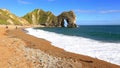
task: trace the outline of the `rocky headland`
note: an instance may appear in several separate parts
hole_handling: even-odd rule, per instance
[[[25,19],[29,22],[33,24],[35,24],[40,25],[38,24],[43,25],[47,27],[65,27],[64,25],[65,23],[65,19],[67,22],[67,27],[77,27],[76,22],[76,17],[74,12],[72,11],[64,12],[63,11],[60,15],[56,16],[51,12],[50,11],[46,12],[40,9],[35,9],[35,10],[29,13],[22,17]]]
[[[65,27],[65,20],[67,23],[67,27],[77,27],[76,22],[76,17],[74,12],[72,11],[64,12],[63,11],[60,15],[56,16],[51,12],[49,11],[45,12],[44,10],[40,9],[36,9],[31,12],[28,13],[22,17],[19,17],[9,11],[10,10],[4,9],[0,9],[0,24],[11,25],[42,25],[46,27]]]

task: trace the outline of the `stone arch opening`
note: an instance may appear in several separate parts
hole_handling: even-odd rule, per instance
[[[69,20],[65,18],[63,18],[61,22],[61,26],[64,27],[68,27],[69,23]]]
[[[70,24],[69,23],[68,19],[62,19],[61,25],[62,27],[66,27]]]
[[[77,27],[76,23],[75,22],[76,18],[73,12],[71,11],[67,12],[64,12],[58,16],[58,26],[61,27],[69,27],[70,28]]]
[[[68,23],[66,19],[64,19],[64,27],[67,27]]]

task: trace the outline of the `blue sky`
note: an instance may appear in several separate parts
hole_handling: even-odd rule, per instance
[[[31,11],[37,8],[40,9],[42,9],[46,11],[50,11],[54,13],[56,16],[60,14],[61,12],[66,11],[73,10],[75,12],[77,19],[77,24],[84,25],[120,25],[120,0],[0,0],[0,8],[5,8],[9,10],[13,13],[17,15],[18,16],[22,16]]]

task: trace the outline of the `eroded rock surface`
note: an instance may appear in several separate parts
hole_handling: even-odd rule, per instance
[[[67,27],[77,27],[76,22],[76,17],[74,12],[72,11],[64,12],[57,16],[56,16],[51,12],[49,11],[45,12],[44,10],[40,9],[36,9],[31,12],[28,13],[22,17],[19,17],[14,14],[12,14],[9,10],[5,9],[0,9],[0,24],[11,25],[42,25],[46,27],[65,27],[65,20],[67,23]]]
[[[67,27],[77,27],[76,22],[76,17],[73,11],[68,11],[70,12],[65,12],[61,13],[58,17],[58,25],[64,27],[66,26],[64,25],[65,23],[64,19],[65,20],[67,21]]]
[[[65,20],[67,23],[67,27],[77,27],[76,22],[76,17],[74,12],[72,11],[64,12],[57,16],[56,16],[51,12],[50,11],[46,12],[40,9],[35,9],[35,10],[27,14],[23,17],[25,19],[32,24],[36,24],[40,25],[38,24],[43,25],[47,27],[65,27]]]

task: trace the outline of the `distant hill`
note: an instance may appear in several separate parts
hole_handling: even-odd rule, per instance
[[[6,25],[10,24],[13,25],[25,25],[30,23],[26,20],[17,16],[13,14],[9,11],[6,9],[0,9],[0,24],[4,24]]]

